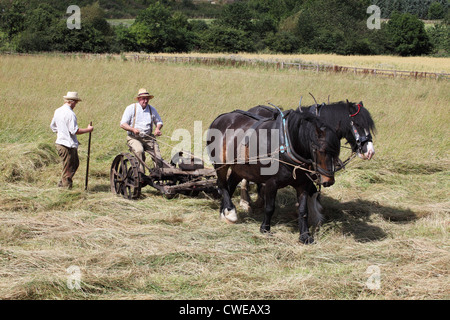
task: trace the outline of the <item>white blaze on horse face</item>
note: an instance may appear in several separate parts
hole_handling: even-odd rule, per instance
[[[368,142],[367,146],[367,150],[368,150],[366,154],[365,152],[365,155],[369,161],[374,155],[375,153],[374,147],[372,142]]]
[[[375,152],[374,147],[372,142],[368,142],[366,148],[367,148],[367,152],[363,153],[365,154],[358,153],[358,155],[361,159],[365,160],[369,160],[374,156]]]
[[[366,149],[367,147],[367,151],[363,154],[358,153],[359,157],[364,160],[370,160],[373,156],[375,153],[374,147],[372,142],[370,140],[367,144]],[[369,134],[369,133],[365,128],[364,130],[367,137]]]

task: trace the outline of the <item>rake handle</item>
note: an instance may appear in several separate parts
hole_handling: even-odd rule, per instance
[[[89,165],[90,155],[91,137],[91,133],[93,132],[89,132],[88,147],[87,163],[86,168],[85,186],[85,190],[87,190],[88,185],[88,181]],[[92,120],[90,123],[91,127],[92,125]]]

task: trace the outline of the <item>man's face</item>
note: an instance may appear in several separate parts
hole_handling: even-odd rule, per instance
[[[150,101],[149,97],[140,97],[139,96],[138,101],[142,108],[145,108],[147,106],[149,99]]]
[[[73,110],[79,101],[75,100],[72,100],[68,101],[69,106],[70,106]]]

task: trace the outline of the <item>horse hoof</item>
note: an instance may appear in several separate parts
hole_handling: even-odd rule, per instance
[[[264,227],[260,227],[260,233],[268,235],[272,235],[274,234],[270,231],[270,227],[266,228]]]
[[[237,214],[235,209],[227,210],[229,209],[225,209],[220,213],[221,219],[222,219],[226,221],[228,223],[234,224],[237,220]]]
[[[308,235],[309,236],[300,236],[299,241],[304,244],[306,245],[311,244],[315,243],[314,242],[314,238],[313,237]]]

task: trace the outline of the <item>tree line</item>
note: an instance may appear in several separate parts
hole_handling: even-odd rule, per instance
[[[448,56],[450,51],[450,27],[447,1],[381,0],[241,0],[215,8],[213,21],[187,18],[198,12],[192,0],[136,0],[140,7],[132,26],[123,25],[111,26],[105,18],[112,16],[111,6],[120,0],[94,2],[87,0],[78,1],[81,6],[81,29],[68,29],[65,3],[74,1],[0,0],[0,51],[30,52],[54,51],[67,52],[115,53],[126,52],[223,52],[316,53],[356,54],[363,55],[393,54],[405,56],[430,54]],[[381,22],[380,28],[370,29],[367,22],[371,15],[366,8],[375,3],[381,10],[380,18],[386,18],[388,13],[389,20]],[[441,19],[439,23],[427,28],[419,18]]]

